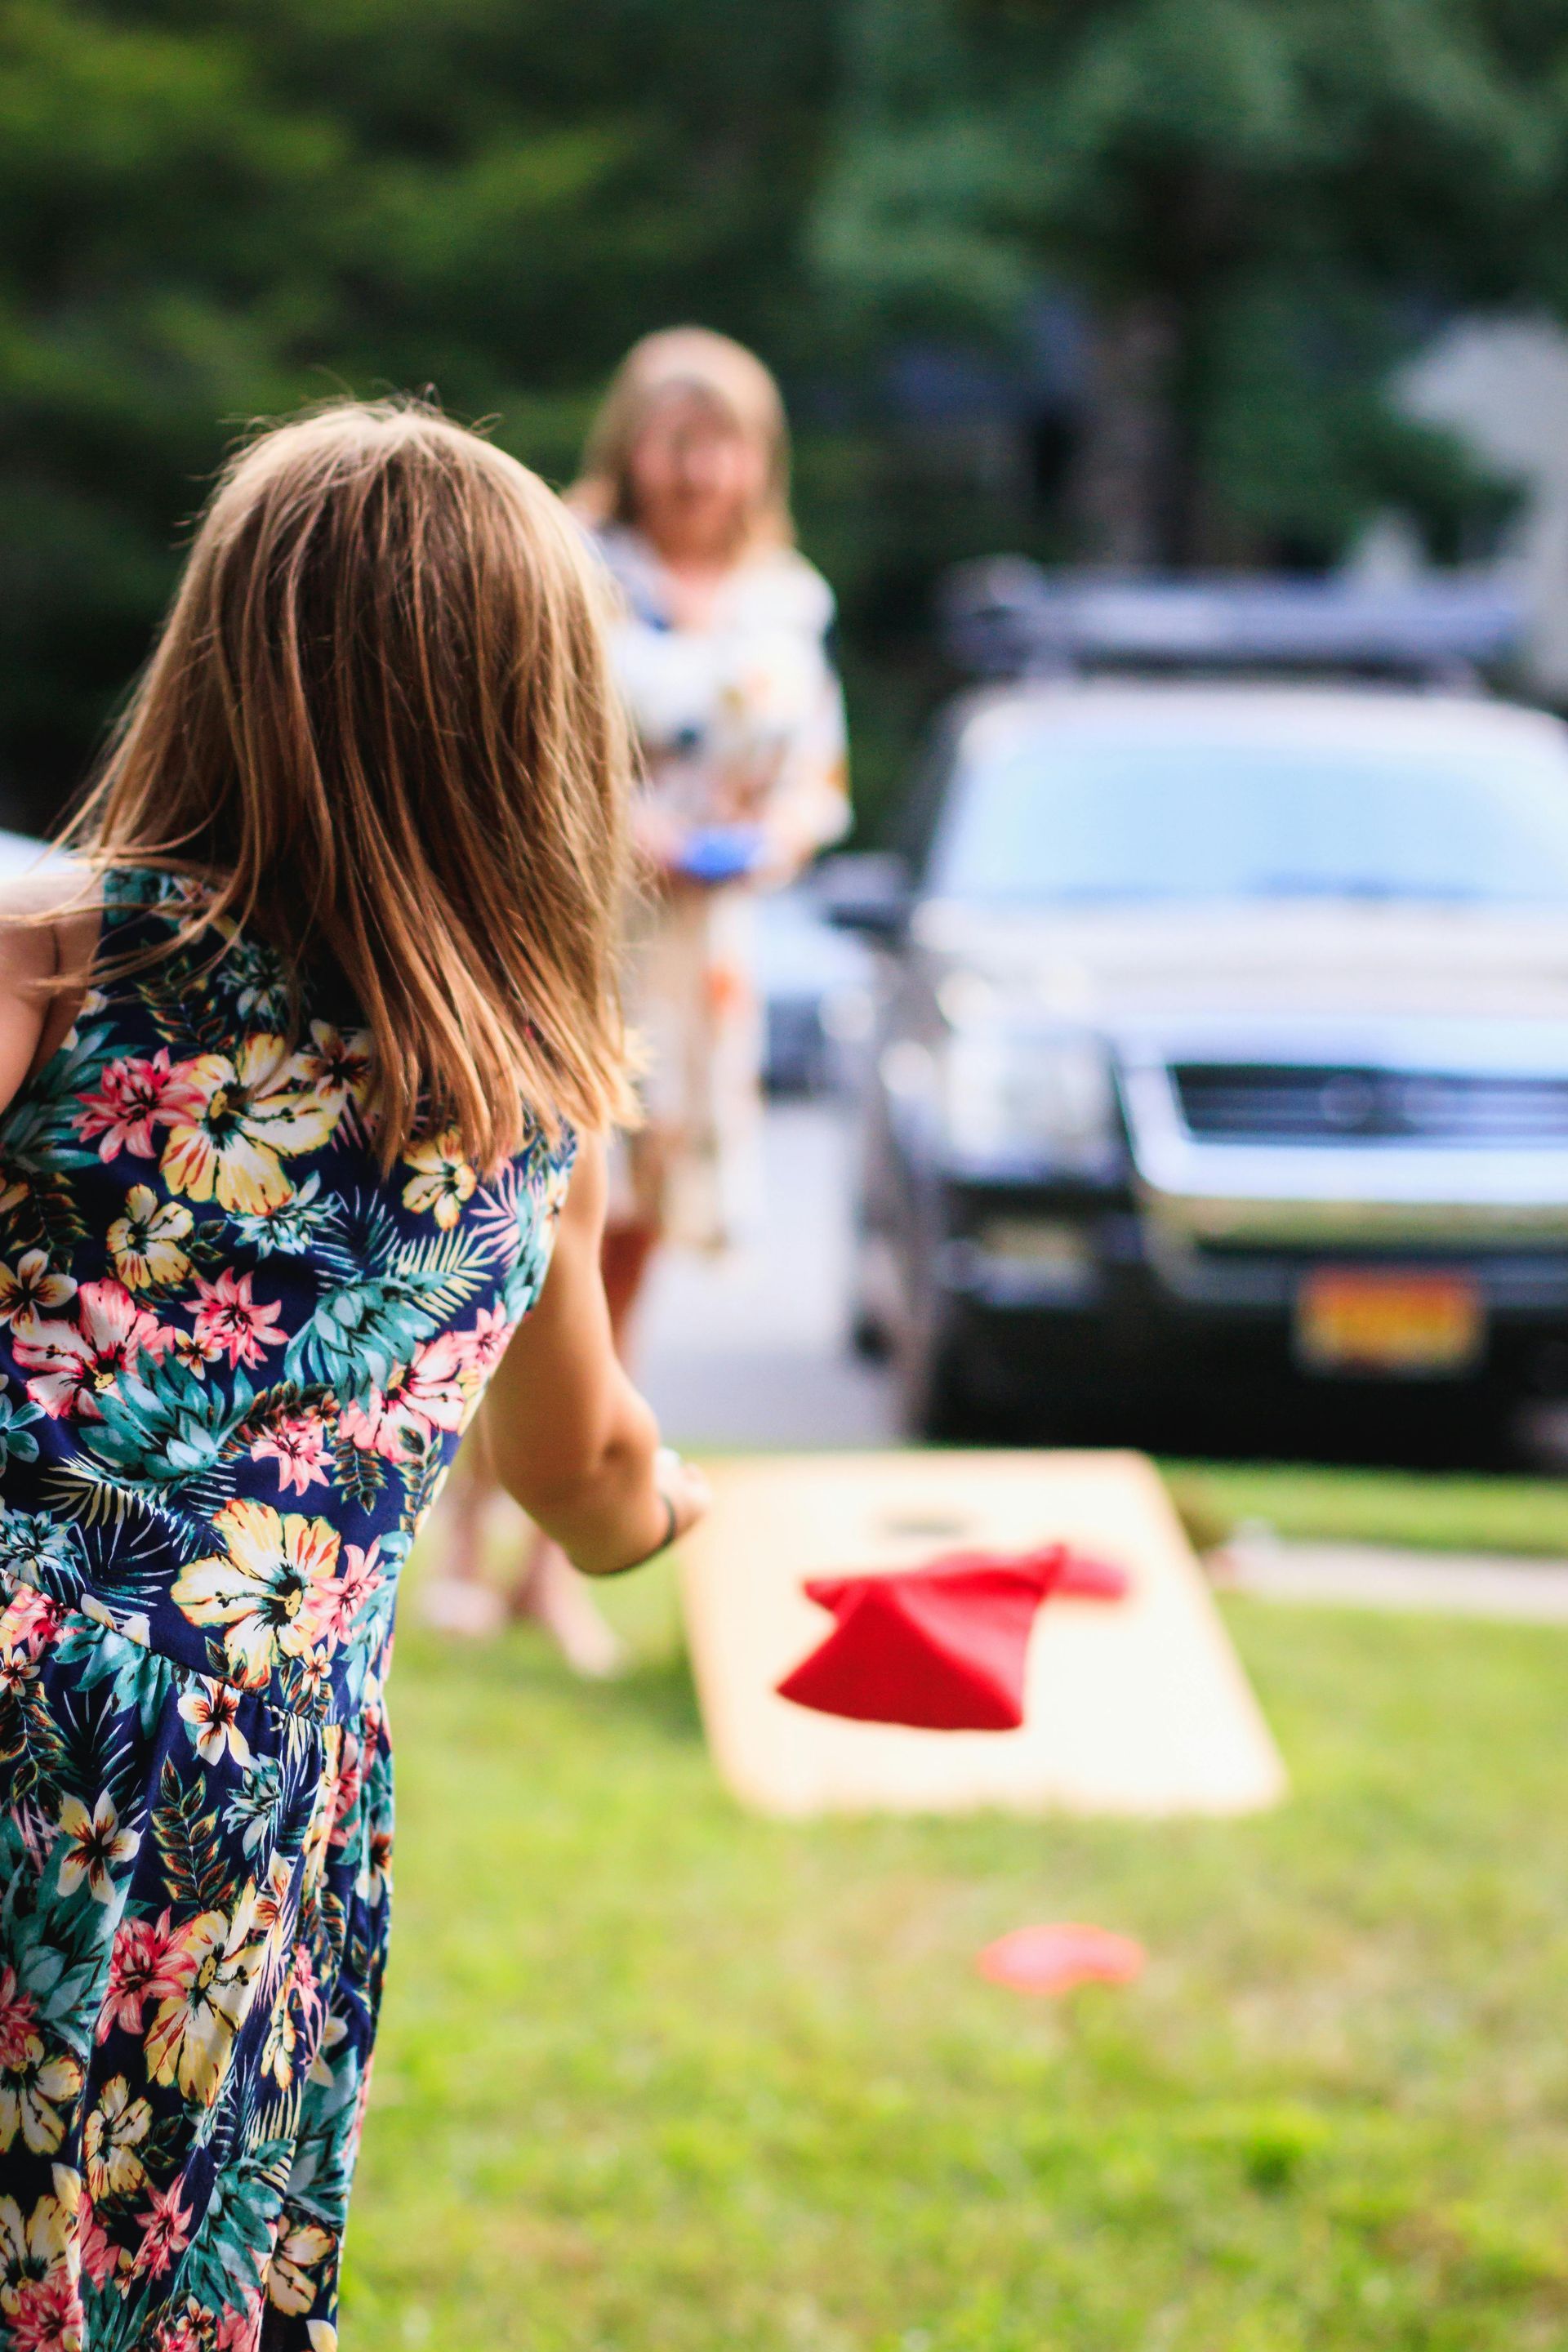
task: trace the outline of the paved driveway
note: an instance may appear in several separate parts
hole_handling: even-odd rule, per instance
[[[791,1103],[771,1106],[766,1123],[764,1216],[756,1242],[731,1261],[709,1262],[688,1254],[667,1253],[656,1269],[644,1313],[635,1370],[671,1442],[692,1448],[868,1446],[895,1439],[895,1423],[886,1375],[851,1357],[844,1342],[848,1277],[848,1165],[842,1115],[822,1103]]]

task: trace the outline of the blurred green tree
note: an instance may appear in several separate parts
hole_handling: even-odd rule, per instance
[[[0,782],[12,822],[45,822],[79,775],[112,698],[141,658],[177,562],[176,538],[227,442],[246,419],[335,391],[432,386],[457,414],[494,415],[499,438],[556,477],[570,471],[591,391],[635,333],[695,314],[786,356],[803,346],[797,229],[815,172],[831,69],[830,0],[754,16],[722,0],[578,0],[570,10],[522,0],[5,0],[0,20]]]
[[[1556,230],[1568,182],[1568,7],[1560,0],[852,0],[838,136],[814,222],[815,260],[846,318],[868,339],[934,329],[1005,346],[1043,279],[1079,298],[1089,323],[1089,362],[1069,499],[1079,544],[1096,560],[1121,565],[1331,557],[1379,500],[1395,495],[1445,539],[1500,495],[1449,438],[1394,415],[1383,391],[1394,357],[1454,303],[1560,296],[1564,281]]]
[[[0,0],[0,795],[12,821],[43,822],[79,775],[114,697],[141,657],[174,574],[182,525],[243,421],[334,391],[427,386],[557,479],[570,473],[592,394],[627,341],[648,327],[694,316],[752,340],[784,373],[796,409],[805,536],[840,589],[862,797],[889,789],[917,709],[938,681],[921,647],[930,577],[944,560],[1005,541],[1121,561],[1325,560],[1390,495],[1415,509],[1447,551],[1496,494],[1449,441],[1394,416],[1382,395],[1389,362],[1445,307],[1490,299],[1568,300],[1556,222],[1568,184],[1568,0],[801,0],[767,11],[710,0]],[[1008,404],[1047,289],[1066,289],[1085,326],[1087,382],[1068,456]],[[937,383],[945,419],[921,444],[898,423]],[[979,424],[960,415],[964,351],[978,354]]]

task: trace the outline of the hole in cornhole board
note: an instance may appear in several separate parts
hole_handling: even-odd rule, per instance
[[[769,1813],[800,1816],[828,1811],[952,1811],[991,1807],[1156,1816],[1247,1812],[1279,1801],[1287,1783],[1279,1753],[1156,1472],[1142,1456],[1122,1453],[942,1452],[736,1457],[710,1463],[714,1508],[681,1546],[682,1591],[692,1661],[710,1745],[720,1771],[742,1801]],[[1113,1607],[1095,1599],[1052,1598],[1040,1609],[1028,1639],[1024,1724],[1016,1730],[938,1730],[841,1718],[789,1704],[774,1688],[822,1638],[825,1620],[804,1589],[810,1579],[917,1569],[956,1534],[977,1549],[1020,1552],[1054,1541],[1125,1570],[1131,1589]]]

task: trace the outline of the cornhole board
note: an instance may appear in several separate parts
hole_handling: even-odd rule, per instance
[[[938,1452],[729,1457],[706,1464],[715,1490],[711,1515],[681,1543],[680,1570],[689,1640],[709,1743],[721,1772],[741,1801],[765,1813],[799,1817],[829,1811],[954,1811],[987,1808],[1155,1816],[1241,1813],[1272,1805],[1287,1792],[1284,1766],[1158,1475],[1145,1457],[1124,1452]],[[1058,1539],[1127,1570],[1131,1590],[1118,1602],[1047,1598],[1030,1634],[1024,1727],[1002,1733],[933,1731],[840,1719],[780,1699],[773,1685],[830,1631],[831,1620],[801,1589],[811,1575],[909,1569],[957,1548],[1019,1550]]]

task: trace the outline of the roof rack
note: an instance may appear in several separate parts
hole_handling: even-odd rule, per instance
[[[1433,683],[1473,682],[1478,667],[1501,659],[1519,641],[1523,619],[1519,599],[1490,578],[1454,573],[1391,591],[1335,578],[1302,579],[1255,576],[1121,579],[1102,574],[1049,573],[1024,558],[998,557],[958,566],[941,583],[938,612],[945,649],[960,668],[976,676],[1004,677],[1100,668],[1321,671],[1391,676]]]

